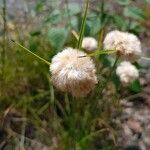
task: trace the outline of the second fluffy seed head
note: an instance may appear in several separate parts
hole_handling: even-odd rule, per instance
[[[117,51],[120,56],[126,60],[133,62],[140,58],[141,56],[142,51],[141,50],[141,43],[137,36],[131,33],[118,31],[116,30],[109,32],[106,36],[104,40],[104,48],[107,49],[113,50],[114,48]]]

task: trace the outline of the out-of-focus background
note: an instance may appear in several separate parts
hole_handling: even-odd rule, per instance
[[[33,52],[50,61],[53,56],[67,46],[76,46],[76,40],[70,31],[74,30],[79,33],[81,24],[82,16],[84,10],[85,2],[80,0],[1,0],[0,3],[0,62],[0,119],[0,149],[9,150],[24,149],[17,144],[25,140],[25,149],[41,150],[54,149],[64,149],[59,147],[58,148],[59,139],[53,128],[51,115],[46,115],[51,112],[50,107],[50,99],[52,99],[53,88],[51,86],[49,76],[49,66],[47,66],[11,42],[11,39],[17,41],[29,49]],[[103,37],[108,32],[114,29],[131,32],[137,35],[141,41],[142,44],[143,56],[150,57],[150,0],[90,0],[89,12],[88,12],[85,30],[85,36],[92,36],[98,39],[99,37],[99,33],[103,31]],[[143,150],[150,150],[150,66],[150,61],[140,60],[137,66],[141,69],[140,74],[140,80],[141,86],[132,87],[132,91],[122,91],[123,95],[120,100],[122,113],[115,118],[112,118],[112,122],[118,124],[116,143],[117,149],[134,148],[140,147]],[[94,149],[111,150],[110,141],[106,144],[103,140],[102,147],[98,146]],[[111,66],[111,60],[107,59],[104,62]],[[63,98],[56,91],[57,99]],[[97,140],[94,145],[99,145]],[[27,125],[23,125],[25,121]]]

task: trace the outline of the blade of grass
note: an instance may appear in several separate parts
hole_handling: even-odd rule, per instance
[[[48,65],[52,64],[43,58],[34,53],[28,49],[23,46],[19,43],[13,40],[10,40],[17,45],[22,48],[26,51],[34,56],[42,61]]]
[[[80,49],[81,49],[83,37],[84,36],[85,26],[87,15],[89,4],[89,0],[86,0],[86,3],[85,10],[82,22],[80,32],[79,39],[77,44],[77,48]]]
[[[97,136],[101,133],[106,132],[104,131],[108,131],[108,129],[106,128],[102,129],[101,129],[97,131],[91,133],[83,138],[80,142],[81,143],[85,142],[87,140],[92,140],[92,138]]]
[[[47,110],[50,104],[48,103],[47,103],[41,107],[38,111],[37,114],[40,115],[46,110]]]

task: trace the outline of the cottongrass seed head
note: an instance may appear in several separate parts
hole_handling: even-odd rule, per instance
[[[127,86],[139,77],[139,73],[137,68],[129,62],[127,61],[125,61],[121,63],[120,64],[117,68],[116,70],[116,74],[119,76],[121,83],[122,81],[123,86]]]
[[[106,35],[106,36],[104,40],[104,48],[106,49],[113,50],[113,49],[117,50],[117,52],[123,59],[133,62],[140,58],[141,56],[142,51],[141,50],[141,43],[137,36],[133,34],[127,32],[123,32],[115,30],[110,32]]]
[[[81,56],[86,56],[86,53],[82,51],[77,50],[72,48],[67,48],[53,57],[52,62],[50,66],[50,71],[52,75],[52,82],[54,86],[58,89],[62,91],[71,93],[73,96],[78,97],[82,97],[86,96],[89,92],[95,88],[95,84],[97,83],[96,71],[94,62],[93,61],[90,57],[83,57]]]
[[[83,38],[82,44],[82,48],[86,50],[88,52],[92,52],[96,50],[98,45],[97,40],[95,38],[91,37],[87,37]]]

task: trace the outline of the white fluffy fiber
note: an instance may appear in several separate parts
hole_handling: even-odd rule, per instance
[[[97,40],[95,38],[91,37],[87,37],[83,38],[82,44],[82,48],[86,50],[88,52],[92,52],[96,50],[98,45]]]
[[[116,70],[116,74],[119,76],[120,80],[124,86],[126,86],[133,82],[135,80],[139,77],[139,73],[136,67],[129,62],[127,61],[125,61],[121,63],[120,64],[117,68]]]
[[[119,55],[126,60],[133,62],[140,58],[141,56],[142,51],[141,50],[141,43],[137,36],[133,34],[127,32],[123,32],[115,30],[110,32],[106,35],[106,36],[104,40],[104,48],[107,49],[111,50],[116,49]]]
[[[77,50],[72,48],[67,48],[53,57],[52,62],[50,66],[50,71],[52,75],[52,82],[54,86],[58,89],[62,91],[71,93],[74,96],[79,97],[86,96],[90,91],[94,89],[95,85],[97,82],[96,72],[95,65],[93,61],[90,57],[79,57],[82,56],[86,56],[86,53],[82,51]]]

